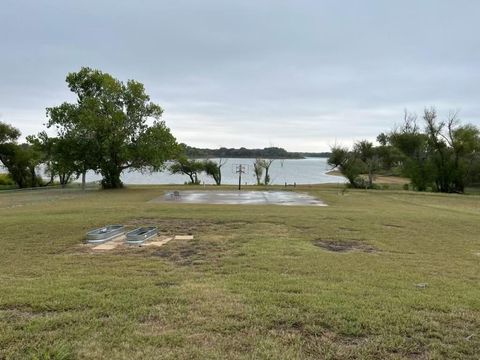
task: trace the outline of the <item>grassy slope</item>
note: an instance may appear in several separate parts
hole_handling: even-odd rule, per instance
[[[93,358],[97,359],[166,358],[270,358],[275,359],[318,358],[477,358],[480,351],[480,255],[479,227],[480,197],[386,191],[349,191],[343,196],[336,187],[305,188],[331,205],[325,208],[265,206],[220,206],[147,203],[166,189],[159,187],[132,188],[127,190],[82,193],[73,191],[0,194],[0,358]],[[192,232],[196,236],[194,241],[174,241],[160,249],[140,248],[93,255],[81,242],[85,231],[107,223],[159,224],[164,233]],[[335,253],[313,246],[312,240],[357,240],[378,248],[376,253],[355,252]],[[414,286],[422,281],[429,284],[423,291]]]
[[[399,176],[383,175],[375,175],[373,182],[378,185],[400,185],[409,184],[410,182],[411,181],[407,178]],[[326,174],[336,176],[343,176],[341,172],[338,170],[331,170],[326,173]],[[360,175],[366,180],[368,179],[368,175],[363,174],[365,175]]]

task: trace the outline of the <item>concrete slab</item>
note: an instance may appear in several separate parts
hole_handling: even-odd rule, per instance
[[[121,235],[123,236],[119,236],[112,240],[93,247],[92,249],[96,251],[109,250],[115,249],[115,248],[124,243],[125,239],[126,239],[125,235]]]
[[[162,246],[175,238],[171,237],[159,237],[155,239],[155,240],[147,242],[141,245],[142,246],[146,246],[151,247],[149,246],[158,247]]]
[[[161,196],[150,201],[151,202],[185,203],[190,204],[225,204],[248,205],[272,205],[295,206],[328,206],[320,200],[308,194],[288,191],[203,191],[187,190],[185,191],[179,191],[179,196],[173,194],[173,192],[168,192]]]
[[[194,236],[192,235],[176,235],[174,239],[177,240],[193,240],[194,238]]]

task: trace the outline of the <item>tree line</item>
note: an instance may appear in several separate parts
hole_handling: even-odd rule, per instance
[[[172,174],[182,174],[188,176],[189,180],[185,184],[196,185],[200,184],[199,174],[204,173],[215,181],[216,185],[221,185],[222,178],[221,169],[226,163],[226,159],[220,158],[215,161],[210,159],[200,160],[188,158],[186,155],[182,155],[173,161],[173,163],[168,168]],[[269,185],[271,182],[269,171],[270,167],[275,159],[270,159],[256,158],[253,166],[256,179],[257,185]]]
[[[298,152],[291,152],[279,147],[269,147],[261,149],[249,149],[242,147],[237,149],[235,148],[228,148],[222,147],[218,149],[198,148],[189,146],[185,144],[180,144],[184,149],[186,155],[190,158],[246,158],[281,159],[302,159],[306,157],[323,157],[328,158],[330,154],[329,152],[314,153]]]
[[[350,148],[336,145],[331,148],[331,153],[328,162],[331,166],[338,169],[348,180],[350,186],[356,188],[374,188],[373,178],[378,174],[389,174],[402,175],[410,179],[412,189],[420,191],[433,191],[449,193],[464,193],[466,187],[480,183],[480,129],[472,124],[461,125],[457,112],[451,112],[445,120],[440,120],[436,108],[425,108],[421,124],[416,114],[405,111],[402,125],[386,133],[382,133],[377,136],[377,146],[366,140],[358,141]]]
[[[47,121],[46,130],[34,135],[27,136],[25,143],[19,143],[21,132],[10,124],[0,122],[0,163],[7,169],[9,177],[19,188],[46,186],[58,182],[62,187],[81,177],[83,189],[85,185],[86,172],[93,171],[102,176],[101,184],[103,188],[122,188],[121,174],[125,171],[136,170],[144,172],[158,171],[167,168],[172,173],[180,173],[188,176],[191,184],[199,184],[198,174],[203,172],[212,177],[218,186],[222,182],[221,169],[227,157],[252,157],[257,158],[254,168],[258,184],[270,184],[269,168],[273,159],[302,158],[302,153],[291,153],[282,148],[272,147],[261,149],[232,149],[222,148],[217,150],[192,148],[184,144],[178,144],[169,129],[161,119],[163,108],[151,101],[142,83],[132,80],[123,82],[104,72],[86,67],[77,72],[70,73],[65,77],[69,90],[76,96],[76,101],[63,103],[46,109]],[[220,158],[219,161],[208,160],[198,161],[193,159],[198,157],[211,158]],[[44,170],[47,180],[37,173],[40,167]],[[170,164],[166,164],[170,160],[175,160]]]
[[[304,157],[299,153],[289,152],[282,148],[276,147],[270,147],[262,149],[249,149],[242,147],[238,149],[222,147],[218,149],[199,148],[191,147],[185,144],[180,144],[184,147],[186,155],[190,158],[265,158],[288,159],[300,159]]]
[[[178,156],[168,168],[172,174],[180,174],[187,175],[190,180],[186,184],[196,185],[200,184],[200,180],[198,178],[199,174],[203,172],[212,177],[216,184],[217,185],[221,185],[222,178],[221,169],[226,162],[224,159],[219,159],[218,162],[209,159],[200,161],[198,160],[188,158],[185,154],[181,154],[183,155]]]

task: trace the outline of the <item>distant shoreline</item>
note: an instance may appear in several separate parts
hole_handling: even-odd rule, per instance
[[[213,155],[211,156],[188,156],[188,158],[193,159],[200,159],[219,158],[223,158],[228,159],[226,158],[235,159],[253,159],[257,158],[257,157],[247,156],[219,156]],[[310,158],[328,158],[328,156],[313,156],[291,157],[271,157],[265,156],[263,157],[258,157],[259,158],[278,160],[300,160]]]
[[[272,147],[262,149],[232,148],[224,148],[224,147],[217,149],[199,148],[191,147],[185,144],[182,144],[185,154],[190,158],[196,159],[201,158],[238,158],[242,159],[251,158],[280,159],[303,159],[311,157],[316,158],[328,158],[331,153],[327,152],[289,152],[282,148]]]

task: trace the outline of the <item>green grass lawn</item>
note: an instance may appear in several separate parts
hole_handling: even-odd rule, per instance
[[[306,191],[324,200],[329,207],[305,207],[161,204],[147,202],[163,194],[167,187],[134,187],[118,191],[46,190],[0,194],[0,359],[135,359],[402,359],[478,359],[480,354],[480,195],[446,195],[401,191],[348,191],[344,194],[335,186],[301,187],[296,191]],[[85,231],[110,223],[123,223],[128,225],[157,224],[164,234],[194,234],[194,240],[172,241],[161,248],[132,248],[95,254],[83,241]],[[428,283],[424,290],[415,286],[419,283]],[[329,251],[342,250],[344,245],[353,251]]]

